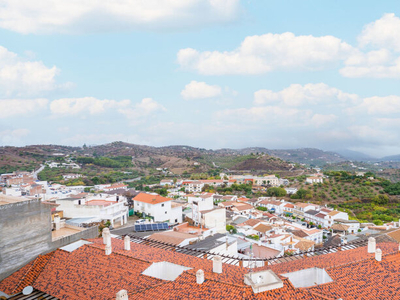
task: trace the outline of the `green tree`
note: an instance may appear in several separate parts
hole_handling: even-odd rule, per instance
[[[384,205],[388,203],[389,197],[386,195],[378,194],[380,195],[376,195],[373,199],[373,202],[376,204],[380,205]]]
[[[267,195],[269,196],[282,197],[286,196],[287,193],[285,189],[284,188],[276,187],[272,187],[267,189]]]

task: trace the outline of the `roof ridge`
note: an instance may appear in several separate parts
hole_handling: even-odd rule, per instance
[[[15,290],[16,292],[16,290],[25,278],[32,268],[35,262],[38,258],[38,257],[36,258],[35,259],[32,264],[29,268],[21,278],[17,285],[16,285],[12,291],[12,293],[13,295]]]
[[[43,258],[48,256],[49,254],[53,254],[54,252],[53,250],[52,252],[42,255],[40,255],[33,260],[32,264],[29,268],[21,278],[17,285],[16,285],[12,291],[13,294],[18,291],[18,289],[27,276],[28,276],[33,269],[37,267],[37,265],[41,262]],[[39,275],[39,274],[33,279],[32,283],[36,280]],[[49,260],[48,259],[43,267],[43,268],[46,266]]]
[[[43,255],[39,255],[33,262],[33,263],[22,278],[21,279],[20,281],[14,289],[13,292],[14,294],[14,291],[18,291],[18,289],[20,286],[31,272],[32,271],[37,268],[40,263],[44,261],[43,269],[42,267],[41,270],[38,274],[34,274],[33,272],[33,277],[32,282],[29,282],[31,286],[39,276],[41,272],[49,262],[55,251],[53,251]]]

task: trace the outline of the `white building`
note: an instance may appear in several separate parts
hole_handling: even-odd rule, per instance
[[[64,180],[75,179],[82,177],[82,175],[80,174],[64,174],[66,175],[62,175]]]
[[[200,181],[184,181],[183,184],[185,188],[185,191],[188,192],[192,193],[197,192],[201,192],[203,187],[204,187],[204,183],[203,183]]]
[[[182,223],[182,206],[175,204],[172,199],[163,197],[157,194],[145,193],[141,193],[133,198],[134,204],[134,210],[137,212],[143,213],[147,216],[152,217],[155,222],[156,222]]]
[[[287,202],[276,200],[262,200],[259,204],[259,206],[264,207],[266,207],[268,210],[273,211],[278,214],[282,214],[284,212],[283,207],[284,209],[284,206]]]
[[[255,185],[262,186],[260,185],[278,186],[281,184],[280,179],[278,178],[274,175],[267,175],[269,176],[259,177],[254,177],[253,180],[253,184]]]
[[[225,208],[212,208],[214,209],[200,211],[200,225],[206,228],[211,229],[215,228],[219,233],[225,233],[226,231],[226,212]]]
[[[344,225],[349,226],[349,229],[346,231],[349,233],[357,233],[360,228],[360,222],[356,220],[348,220],[337,218],[335,219],[335,223],[343,224]]]
[[[321,176],[310,176],[312,177],[307,177],[306,179],[306,183],[314,184],[315,183],[323,183],[323,177]]]
[[[66,218],[94,218],[102,220],[109,220],[114,227],[114,222],[119,221],[121,225],[126,224],[129,215],[128,206],[126,206],[126,199],[123,197],[104,195],[94,197],[82,198],[75,197],[56,199],[55,203],[59,205],[57,209],[63,211],[63,216]]]

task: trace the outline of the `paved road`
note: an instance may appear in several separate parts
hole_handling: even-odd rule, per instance
[[[138,177],[136,178],[127,180],[123,180],[123,182],[132,182],[141,180],[142,177]]]
[[[35,180],[38,180],[38,175],[45,167],[45,165],[41,165],[41,166],[38,170],[34,171],[33,176]]]

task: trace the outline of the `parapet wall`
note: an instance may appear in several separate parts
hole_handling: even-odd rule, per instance
[[[31,261],[41,254],[47,253],[80,239],[88,239],[98,237],[98,227],[94,227],[88,228],[71,235],[52,241],[51,225],[51,207],[36,199],[1,205],[0,206],[0,281]]]

